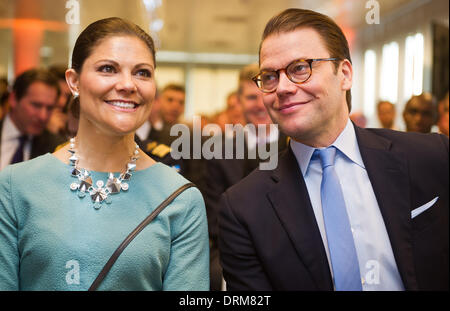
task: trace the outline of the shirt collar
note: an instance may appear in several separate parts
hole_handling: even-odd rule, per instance
[[[359,149],[354,126],[352,122],[348,119],[346,126],[338,137],[330,146],[334,146],[341,152],[350,160],[359,166],[365,168]],[[313,153],[316,148],[302,144],[292,139],[290,141],[290,146],[294,154],[301,169],[303,176],[305,176]]]
[[[17,128],[13,122],[9,114],[8,113],[5,117],[2,132],[3,138],[5,141],[12,140],[19,138],[22,134]]]

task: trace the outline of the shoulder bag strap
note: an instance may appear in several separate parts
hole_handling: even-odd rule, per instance
[[[180,194],[185,190],[191,187],[195,187],[196,185],[192,183],[187,183],[179,188],[174,192],[167,198],[148,216],[130,233],[114,252],[101,271],[90,287],[88,291],[95,291],[101,283],[117,259],[123,251],[128,245],[148,224],[167,206]]]

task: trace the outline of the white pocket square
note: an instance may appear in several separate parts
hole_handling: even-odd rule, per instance
[[[435,204],[439,197],[435,197],[434,199],[427,203],[411,211],[411,216],[412,220],[414,218],[428,209]]]

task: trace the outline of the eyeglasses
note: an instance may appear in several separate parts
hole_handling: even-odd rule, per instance
[[[277,89],[279,82],[280,71],[284,70],[289,80],[296,84],[300,84],[304,83],[311,77],[312,73],[312,63],[319,61],[335,61],[342,60],[339,58],[321,58],[319,59],[299,59],[295,60],[289,64],[286,68],[279,69],[275,71],[262,71],[252,79],[256,84],[257,86],[262,92],[269,93],[273,92]]]

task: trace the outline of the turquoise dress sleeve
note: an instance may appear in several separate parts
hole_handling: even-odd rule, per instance
[[[113,196],[111,204],[105,204],[99,209],[94,209],[89,196],[81,198],[68,187],[75,180],[70,175],[70,166],[58,160],[49,153],[40,157],[6,167],[0,174],[0,290],[36,290],[79,291],[87,290],[112,254],[126,236],[166,198],[173,192],[188,181],[171,168],[159,163],[144,170],[134,172],[127,191]],[[117,260],[97,290],[132,290],[136,291],[155,290],[209,290],[209,244],[205,205],[199,190],[194,187],[183,192],[168,206],[130,243]],[[92,180],[107,180],[108,172],[92,172]]]
[[[209,290],[209,274],[202,273],[207,265],[209,270],[209,252],[205,252],[205,243],[209,244],[207,224],[203,221],[206,216],[206,212],[204,202],[199,190],[194,188],[185,191],[186,202],[191,202],[191,206],[183,211],[183,216],[173,223],[172,246],[171,245],[170,257],[167,270],[164,276],[163,290],[178,290],[182,288],[185,290]]]
[[[6,167],[3,171],[0,172],[0,291],[11,290],[19,290],[19,256],[17,244],[18,242],[18,234],[17,221],[13,205],[11,190],[11,182],[10,184],[11,172],[10,167]]]

